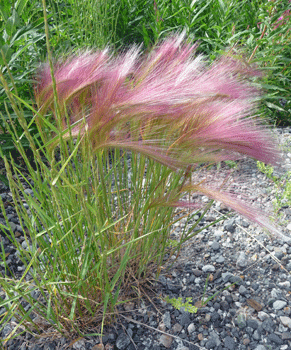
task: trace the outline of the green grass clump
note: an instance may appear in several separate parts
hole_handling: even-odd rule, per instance
[[[181,199],[197,190],[213,199],[220,199],[228,205],[252,218],[257,218],[256,213],[218,189],[191,182],[191,172],[195,170],[195,164],[224,159],[233,151],[245,153],[272,161],[276,156],[268,146],[271,141],[245,117],[250,105],[245,103],[250,91],[241,81],[235,85],[242,95],[236,116],[228,112],[228,123],[224,123],[221,107],[232,110],[232,106],[219,89],[230,94],[228,80],[240,76],[248,65],[216,87],[219,91],[207,91],[201,100],[186,100],[186,93],[173,95],[173,80],[182,89],[191,77],[174,75],[176,67],[194,67],[179,53],[173,55],[174,69],[164,60],[158,61],[166,53],[176,52],[182,36],[175,38],[144,61],[144,72],[136,63],[129,73],[123,57],[132,61],[133,50],[115,60],[108,58],[100,68],[109,70],[97,82],[83,81],[82,73],[77,84],[72,75],[62,96],[62,84],[73,71],[68,70],[63,77],[53,62],[51,48],[56,56],[86,47],[104,47],[108,44],[119,51],[132,44],[143,44],[146,51],[172,31],[185,31],[190,40],[197,40],[200,44],[198,51],[207,54],[210,61],[227,51],[257,62],[258,66],[273,73],[266,76],[267,101],[266,106],[272,110],[284,99],[288,110],[289,48],[282,49],[282,42],[290,38],[284,21],[277,27],[280,12],[285,11],[280,2],[274,2],[266,7],[262,1],[138,1],[134,3],[124,0],[107,2],[49,1],[47,8],[45,2],[14,1],[14,6],[1,5],[1,71],[2,133],[1,156],[5,163],[10,189],[26,243],[20,244],[10,225],[1,199],[0,204],[6,223],[2,227],[26,269],[20,275],[11,269],[2,244],[1,258],[6,270],[0,278],[0,285],[6,296],[0,304],[6,311],[0,317],[2,328],[14,317],[19,322],[9,338],[26,329],[35,335],[56,331],[68,337],[102,334],[104,324],[112,319],[117,307],[133,297],[141,284],[159,273],[166,256],[180,250],[182,244],[202,230],[197,228],[212,202],[203,208]],[[45,88],[38,94],[39,104],[37,109],[31,95],[34,81],[32,74],[39,62],[49,55],[49,65]],[[180,240],[174,244],[170,239],[173,224],[185,217],[187,225],[182,229]],[[238,135],[246,129],[257,141],[256,146],[245,146]],[[20,154],[28,171],[21,171],[9,153],[13,148]],[[92,97],[110,78],[113,82],[97,104]],[[168,299],[175,307],[182,305],[191,311],[197,310],[188,298],[185,302]],[[239,68],[226,59],[219,67],[226,67]],[[218,81],[214,68],[210,74],[213,84]],[[227,127],[224,138],[209,126],[220,131]],[[85,69],[88,56],[76,56],[85,60],[80,70]],[[147,86],[155,82],[156,96]],[[204,70],[198,59],[193,66]],[[190,47],[185,44],[183,48],[186,56]],[[199,211],[201,217],[190,224]],[[24,192],[27,185],[34,195]],[[176,207],[183,208],[177,217]],[[26,153],[29,148],[33,162]],[[160,74],[152,74],[154,67]],[[228,152],[219,154],[222,148]],[[272,53],[274,58],[265,58]],[[92,79],[87,73],[85,79]],[[241,110],[243,118],[239,120]]]

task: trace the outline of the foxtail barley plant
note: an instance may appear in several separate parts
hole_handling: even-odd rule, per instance
[[[195,193],[208,196],[212,200],[219,200],[249,219],[275,232],[265,216],[213,183],[210,187],[203,181],[194,184],[192,176],[200,164],[251,157],[272,165],[278,161],[278,151],[274,148],[275,142],[270,133],[253,115],[259,93],[250,80],[257,73],[248,65],[225,56],[208,66],[203,56],[195,56],[196,45],[186,44],[183,34],[170,37],[162,42],[149,55],[142,55],[140,48],[134,46],[116,57],[107,50],[83,53],[55,62],[54,67],[45,64],[40,68],[36,78],[35,95],[38,108],[35,112],[36,122],[42,143],[33,139],[22,115],[20,105],[23,101],[10,91],[2,75],[3,86],[23,126],[35,158],[36,172],[27,159],[24,150],[20,150],[29,170],[29,178],[21,174],[28,185],[33,181],[34,196],[26,196],[20,176],[13,176],[7,160],[6,164],[9,180],[28,248],[24,249],[18,242],[13,231],[9,232],[26,268],[20,280],[10,270],[12,278],[3,275],[0,279],[2,288],[7,291],[7,298],[0,305],[6,308],[4,326],[14,314],[20,322],[19,328],[24,327],[35,333],[56,329],[66,336],[91,334],[101,322],[101,334],[106,317],[113,313],[116,306],[126,300],[152,272],[156,275],[159,271],[169,247],[169,240],[173,223],[177,221],[176,208],[190,210],[189,219],[200,209],[203,216],[207,209],[199,203],[183,199]],[[194,223],[183,230],[180,244],[200,231]],[[25,300],[30,308],[20,306],[19,300]],[[24,208],[22,194],[29,206],[29,212]],[[15,145],[20,137],[14,133]],[[20,174],[13,163],[14,174]],[[12,123],[7,125],[13,135]]]
[[[251,157],[274,165],[278,159],[278,153],[274,146],[275,142],[267,129],[260,124],[256,117],[252,117],[259,91],[251,84],[249,78],[257,74],[251,67],[228,57],[223,57],[208,67],[202,55],[195,57],[196,46],[183,42],[184,36],[180,35],[167,39],[148,56],[142,56],[139,48],[135,47],[117,57],[113,57],[108,51],[88,52],[56,63],[54,72],[58,103],[58,110],[54,102],[53,86],[49,65],[44,65],[40,71],[36,94],[40,114],[44,116],[49,110],[53,111],[56,121],[61,123],[64,137],[69,137],[87,134],[94,152],[106,149],[122,149],[143,155],[175,171],[191,172],[199,164],[238,159],[240,155]],[[202,184],[195,184],[186,181],[172,194],[167,193],[159,203],[174,206],[187,205],[179,200],[184,192],[199,192],[212,198],[223,202],[251,220],[263,224],[258,214],[232,197],[214,187],[207,188]]]

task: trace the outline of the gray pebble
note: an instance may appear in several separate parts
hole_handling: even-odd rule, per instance
[[[215,346],[217,347],[221,345],[221,342],[218,335],[215,331],[211,331],[213,332],[210,332],[210,336],[213,341],[215,342]]]
[[[214,339],[211,339],[207,341],[205,345],[206,349],[214,349],[216,347],[216,343]]]
[[[17,227],[17,226],[14,222],[10,221],[9,224],[10,227],[13,233],[16,231]]]
[[[8,325],[5,325],[2,331],[2,337],[5,338],[11,333],[12,329],[10,326],[11,325],[6,324]]]
[[[280,300],[276,300],[273,304],[273,308],[276,310],[280,310],[284,308],[287,304],[285,301]]]
[[[195,327],[194,323],[190,323],[190,324],[187,328],[188,333],[191,334],[195,331]]]
[[[253,329],[257,329],[259,326],[258,321],[254,319],[248,319],[247,322],[247,326],[251,327]]]
[[[214,272],[215,271],[215,267],[212,265],[206,265],[202,267],[202,270],[205,272]]]
[[[280,260],[284,257],[284,253],[281,251],[276,251],[274,255],[275,255],[276,258]]]
[[[220,246],[218,242],[214,241],[211,246],[212,250],[217,251],[220,249]]]
[[[236,348],[236,344],[233,338],[229,336],[227,336],[224,340],[224,344],[226,348],[230,350],[234,350]]]
[[[281,316],[280,319],[281,323],[286,327],[287,327],[291,328],[291,318],[286,316]]]
[[[224,223],[224,229],[229,232],[232,233],[234,233],[236,225],[235,224],[235,219],[231,218],[233,219],[226,220]]]
[[[171,329],[171,318],[170,313],[168,310],[163,316],[163,322],[168,329]]]
[[[224,263],[225,259],[223,256],[220,256],[216,258],[216,262],[220,264],[223,263]]]
[[[272,333],[268,335],[268,339],[278,345],[282,345],[283,344],[283,340],[277,335],[274,333]]]
[[[240,313],[237,317],[237,321],[238,327],[242,329],[242,328],[246,327],[246,318],[244,314]]]
[[[244,252],[241,252],[237,260],[237,261],[236,265],[241,268],[245,268],[246,267],[248,263],[247,262],[247,258]]]
[[[116,341],[116,346],[119,350],[123,350],[127,348],[126,347],[130,344],[130,339],[125,333],[121,333],[118,337]]]
[[[265,346],[261,345],[259,345],[254,349],[257,350],[266,350]]]
[[[261,338],[261,335],[259,331],[257,330],[255,330],[252,336],[254,340],[258,340],[258,342]]]
[[[184,327],[188,327],[191,322],[190,317],[188,312],[182,312],[182,313],[178,318],[180,324]]]
[[[247,294],[248,290],[242,285],[238,288],[240,289],[238,290],[241,295],[243,295]]]
[[[232,277],[234,276],[230,273],[228,272],[224,273],[221,274],[223,275],[221,275],[224,282],[229,282],[231,278]]]

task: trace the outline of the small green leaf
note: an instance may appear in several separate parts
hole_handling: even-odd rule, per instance
[[[16,27],[19,22],[19,18],[15,10],[14,9],[12,16],[11,16],[7,19],[5,27],[7,35],[10,37],[14,34]]]
[[[17,11],[19,15],[21,15],[24,9],[25,8],[28,1],[29,0],[19,0],[16,5]]]
[[[279,111],[285,111],[285,110],[277,105],[274,104],[270,102],[266,102],[267,107],[272,108],[270,109],[275,109]]]
[[[0,175],[0,181],[1,181],[7,186],[9,186],[9,183],[7,177],[1,174]]]
[[[6,62],[8,63],[10,60],[11,56],[13,52],[11,48],[10,48],[8,44],[5,44],[1,47],[0,52],[1,50],[0,59],[0,65],[4,65],[4,61],[2,55],[4,56]]]

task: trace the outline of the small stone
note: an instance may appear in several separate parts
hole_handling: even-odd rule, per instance
[[[287,350],[288,349],[288,345],[286,343],[284,346],[283,344],[280,348],[280,350]]]
[[[257,350],[266,350],[265,346],[261,345],[259,345],[254,349]]]
[[[259,331],[257,330],[255,330],[252,336],[254,340],[260,341],[259,340],[261,339],[261,335]]]
[[[191,323],[187,328],[188,334],[192,334],[195,330],[195,326],[194,323]]]
[[[225,311],[229,309],[229,303],[225,300],[223,301],[221,301],[220,306],[221,309]]]
[[[205,345],[206,349],[214,349],[216,347],[216,343],[214,339],[211,339],[207,341]]]
[[[5,193],[1,193],[0,196],[2,199],[2,201],[6,201],[7,195]]]
[[[238,288],[240,289],[238,290],[241,295],[243,295],[247,294],[248,290],[242,285]]]
[[[163,316],[163,322],[168,329],[171,329],[171,319],[170,312],[167,311]]]
[[[233,277],[233,275],[231,273],[227,272],[226,273],[222,273],[222,275],[221,275],[223,280],[225,283],[230,281],[231,277]]]
[[[272,333],[268,335],[268,339],[278,345],[282,345],[283,344],[283,340],[277,335],[274,333]]]
[[[161,275],[160,275],[158,279],[159,282],[164,286],[168,285],[167,284],[167,280],[165,276]]]
[[[243,340],[243,344],[246,346],[250,343],[250,339],[248,338],[244,338]]]
[[[176,323],[172,328],[172,329],[174,333],[178,333],[181,332],[181,331],[183,328],[180,324]]]
[[[254,319],[248,319],[247,322],[247,326],[252,328],[253,329],[257,329],[259,326],[258,322]]]
[[[159,339],[160,342],[164,347],[169,348],[171,347],[173,341],[173,337],[172,337],[168,335],[162,334],[160,338]]]
[[[189,348],[184,346],[180,343],[176,349],[177,350],[189,350]]]
[[[198,336],[197,336],[199,341],[202,341],[204,338],[202,333],[199,333]]]
[[[281,300],[278,300],[273,303],[273,308],[276,310],[280,310],[284,308],[287,304],[286,302]]]
[[[181,325],[181,326],[186,327],[188,327],[191,322],[190,317],[188,312],[182,312],[182,313],[178,318]]]
[[[74,343],[72,347],[73,349],[80,350],[85,350],[85,341],[84,339],[80,339]]]
[[[234,233],[235,229],[235,220],[233,219],[229,219],[231,220],[226,220],[224,223],[224,229],[229,232],[232,233]]]
[[[283,332],[282,335],[282,340],[291,340],[291,333],[289,332]]]
[[[214,236],[220,238],[224,235],[223,231],[219,230],[215,230],[217,231],[214,231]]]
[[[291,224],[290,222],[287,226],[287,229],[290,230],[291,230]]]
[[[281,260],[284,256],[284,253],[280,250],[277,251],[276,250],[274,255],[277,259]]]
[[[215,271],[215,267],[212,265],[206,265],[202,267],[203,272],[214,272]]]
[[[10,326],[11,325],[5,325],[5,326],[2,331],[2,337],[5,338],[10,334],[12,330]]]
[[[289,281],[284,281],[286,282],[282,282],[278,283],[278,286],[283,289],[284,288],[285,289],[289,289],[291,284],[290,283]]]
[[[116,346],[119,350],[123,350],[127,348],[126,347],[130,344],[130,339],[125,333],[121,333],[118,337],[116,341]]]
[[[227,336],[224,340],[224,344],[226,348],[230,350],[234,350],[236,348],[236,344],[233,338],[229,336]]]
[[[262,327],[266,332],[270,332],[270,333],[274,331],[275,329],[275,325],[271,318],[269,318],[265,319],[262,323]]]
[[[210,331],[210,336],[213,341],[215,342],[215,347],[219,347],[221,344],[220,338],[219,337],[217,333],[213,331],[211,333]]]
[[[211,315],[210,314],[206,314],[205,317],[205,322],[209,322],[211,319]]]
[[[250,223],[244,220],[241,221],[241,226],[245,228],[248,228],[250,225]]]
[[[266,313],[262,311],[258,312],[258,318],[262,321],[267,320],[265,319],[269,318],[269,315]]]
[[[281,316],[279,317],[282,324],[287,327],[291,328],[291,318],[286,316]]]
[[[236,262],[237,267],[243,268],[247,266],[247,258],[244,252],[241,252],[237,260],[237,264]]]
[[[214,241],[211,246],[212,250],[214,251],[218,251],[220,248],[219,243],[215,241]]]
[[[238,287],[239,286],[243,284],[243,279],[241,277],[237,276],[231,276],[230,281],[231,283],[235,283]]]
[[[194,271],[193,269],[193,274],[197,277],[201,276],[202,275],[202,271],[197,269],[195,269]]]
[[[211,315],[211,321],[214,322],[220,319],[220,314],[217,312],[213,312]]]
[[[9,222],[9,225],[13,233],[16,231],[17,227],[17,225],[13,222]]]
[[[274,271],[278,271],[280,269],[280,265],[279,264],[275,264],[270,268]]]
[[[223,256],[218,256],[216,260],[216,263],[220,264],[224,263],[225,259]]]
[[[239,328],[245,328],[246,326],[246,319],[245,315],[241,313],[241,314],[238,315],[237,319],[237,323]]]

